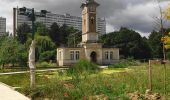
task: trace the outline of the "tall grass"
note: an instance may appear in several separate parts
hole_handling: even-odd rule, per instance
[[[87,76],[93,73],[95,73],[99,71],[99,69],[97,65],[89,61],[85,60],[80,60],[80,61],[71,67],[67,72],[69,76],[72,76],[73,80],[76,80],[78,82],[83,76],[84,78],[89,77]]]
[[[128,68],[132,70],[127,70],[127,71],[110,74],[103,74],[99,72],[101,71],[90,71],[93,70],[87,66],[94,66],[88,63],[90,62],[86,62],[82,61],[84,62],[75,65],[76,69],[71,69],[71,71],[69,75],[65,72],[61,75],[57,73],[57,72],[51,75],[50,72],[48,73],[42,73],[40,78],[39,74],[38,76],[37,87],[33,90],[28,87],[24,88],[20,91],[28,96],[32,96],[36,99],[42,99],[47,98],[51,100],[82,100],[86,98],[86,100],[87,100],[91,97],[94,97],[99,95],[103,95],[109,99],[110,100],[129,100],[127,94],[130,93],[137,91],[144,94],[146,90],[148,87],[148,65],[142,65],[137,67],[133,66],[132,66]],[[159,93],[163,96],[165,96],[164,93],[164,69],[163,65],[152,65],[152,72],[153,92]],[[170,65],[167,64],[166,66],[167,68],[166,72],[167,70],[166,94],[167,98],[170,98],[170,80],[169,75],[170,77]],[[65,77],[71,77],[76,74],[75,73],[80,73],[76,75],[78,75],[82,76],[78,80],[74,78],[70,78],[65,79]],[[25,79],[20,78],[22,79],[17,78],[18,82],[20,82]],[[52,76],[51,77],[51,78],[44,77],[48,74]],[[85,72],[89,73],[88,74],[88,77],[83,77],[86,76]],[[0,80],[2,80],[2,77],[0,77]],[[15,82],[15,84],[20,84],[16,82]],[[22,84],[26,84],[23,81]],[[111,69],[109,70],[113,70],[115,69]]]
[[[113,65],[110,65],[109,68],[126,68],[130,66],[139,66],[141,63],[139,61],[132,59],[134,58],[129,58],[127,59],[122,59],[117,63]]]

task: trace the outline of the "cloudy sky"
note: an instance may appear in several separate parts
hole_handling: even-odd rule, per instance
[[[155,22],[154,18],[159,17],[159,13],[158,4],[154,1],[156,0],[96,0],[99,4],[100,2],[100,6],[98,9],[98,13],[100,17],[105,17],[107,21],[107,32],[112,32],[110,31],[118,30],[121,26],[130,28],[137,31],[141,33],[142,36],[148,36],[148,35],[155,27]],[[23,6],[31,8],[36,8],[34,9],[39,10],[43,9],[48,10],[52,12],[60,14],[69,13],[72,15],[81,16],[81,11],[80,7],[81,3],[86,0],[0,0],[0,16],[8,18],[7,19],[7,31],[8,31],[12,32],[12,8],[15,7],[23,7]],[[170,4],[170,0],[160,0],[163,1],[159,4],[163,7],[166,7],[169,2]]]

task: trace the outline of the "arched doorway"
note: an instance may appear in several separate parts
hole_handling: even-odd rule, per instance
[[[90,58],[91,56],[91,61],[95,63],[97,62],[97,57],[96,59],[97,55],[96,52],[92,51],[94,52],[91,52]]]

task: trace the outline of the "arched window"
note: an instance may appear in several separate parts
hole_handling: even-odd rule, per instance
[[[91,19],[91,24],[94,24],[94,17],[91,17],[90,21]]]

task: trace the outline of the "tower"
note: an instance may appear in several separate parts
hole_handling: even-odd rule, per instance
[[[96,0],[86,0],[86,2],[81,5],[82,11],[82,42],[85,43],[96,43],[98,40],[98,33],[96,31],[96,11],[97,9],[96,8],[100,5],[96,2],[94,1]]]
[[[96,19],[97,12],[96,14],[97,7],[100,5],[94,0],[86,0],[86,2],[81,4],[82,12],[82,41],[76,48],[66,47],[57,48],[57,62],[59,65],[60,66],[66,66],[71,65],[76,63],[81,59],[85,59],[92,62],[101,65],[105,64],[103,65],[113,64],[119,61],[119,48],[114,48],[108,47],[110,48],[104,48],[102,43],[99,43],[98,40],[98,34],[96,26],[97,20]]]

